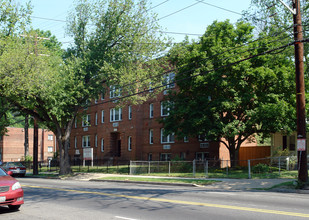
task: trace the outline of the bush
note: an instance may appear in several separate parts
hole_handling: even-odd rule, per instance
[[[252,167],[252,172],[255,173],[265,173],[269,171],[269,167],[268,165],[259,163],[259,164],[256,165]]]

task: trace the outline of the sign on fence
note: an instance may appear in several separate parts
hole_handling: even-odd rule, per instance
[[[93,160],[93,148],[84,148],[83,151],[83,159],[86,160]]]

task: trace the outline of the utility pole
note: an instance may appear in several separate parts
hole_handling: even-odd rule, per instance
[[[298,173],[298,180],[304,183],[308,182],[308,170],[307,159],[306,126],[305,96],[304,70],[304,63],[303,61],[304,57],[303,34],[301,17],[300,4],[300,0],[292,0],[292,5],[293,5],[292,9],[286,4],[282,0],[278,0],[287,8],[291,11],[293,15],[294,29],[294,42],[295,55],[296,87],[296,94],[297,126],[297,139]]]
[[[39,129],[38,125],[37,120],[34,116],[33,121],[34,119],[33,125],[34,123],[33,132],[33,175],[38,175],[39,171],[38,173],[38,131]],[[48,38],[38,37],[37,35],[33,36],[24,35],[20,35],[20,36],[25,37],[33,37],[34,39],[34,43],[35,49],[34,47],[35,56],[42,56],[45,54],[38,54],[37,43],[38,43],[37,41],[38,39],[51,40]],[[43,131],[42,134],[43,136]]]
[[[306,141],[306,122],[305,99],[305,94],[304,71],[304,61],[303,63],[304,55],[304,46],[302,41],[303,39],[303,34],[301,18],[300,4],[300,0],[293,0],[293,10],[296,12],[293,14],[294,28],[294,38],[295,42],[294,46],[295,52],[295,59],[296,81],[296,92],[297,114],[297,143],[298,165],[298,180],[305,183],[308,182],[307,152]]]

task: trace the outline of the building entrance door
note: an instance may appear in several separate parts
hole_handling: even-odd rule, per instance
[[[111,133],[111,146],[114,158],[115,157],[121,157],[121,146],[120,133]]]

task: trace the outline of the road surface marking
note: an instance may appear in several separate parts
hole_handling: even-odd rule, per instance
[[[127,220],[136,220],[138,219],[128,218],[120,216],[115,216],[115,218],[117,218]]]
[[[309,214],[283,211],[266,209],[254,208],[238,206],[229,205],[225,205],[209,203],[195,202],[176,200],[167,199],[159,198],[155,198],[139,196],[133,196],[118,194],[100,192],[96,192],[79,190],[67,189],[51,187],[34,186],[30,185],[22,185],[22,187],[35,188],[47,189],[60,191],[71,192],[86,194],[93,194],[97,195],[110,196],[120,198],[125,198],[141,200],[155,201],[160,202],[164,202],[176,204],[177,204],[200,206],[218,208],[236,210],[255,212],[262,213],[281,215],[290,216],[309,218]]]

